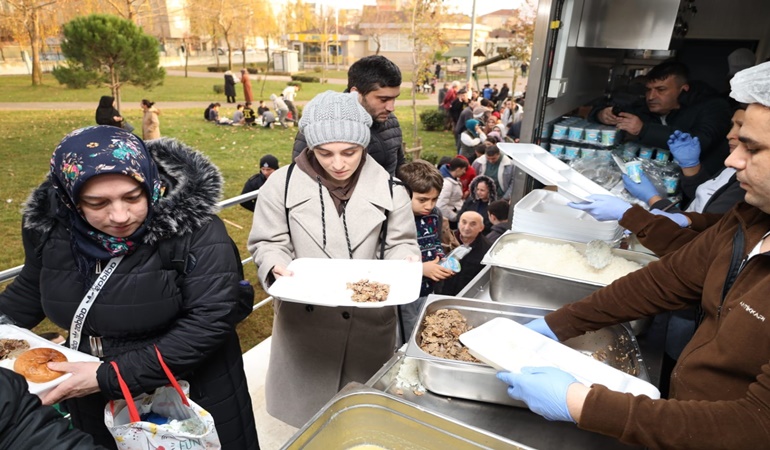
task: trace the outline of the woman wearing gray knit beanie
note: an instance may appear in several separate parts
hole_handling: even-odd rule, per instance
[[[358,94],[327,91],[317,96],[306,105],[298,125],[309,146],[295,158],[295,164],[282,167],[272,174],[259,191],[248,247],[257,265],[260,280],[265,290],[279,277],[293,275],[286,267],[292,260],[300,257],[354,259],[402,259],[421,260],[410,197],[403,186],[392,183],[390,176],[379,164],[370,161],[365,149],[369,143],[372,118],[360,104]],[[396,307],[370,308],[330,307],[274,300],[274,319],[270,358],[265,389],[267,409],[269,414],[295,427],[303,426],[341,388],[351,381],[365,383],[394,353],[397,322]]]

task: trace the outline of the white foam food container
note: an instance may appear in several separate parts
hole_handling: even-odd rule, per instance
[[[605,364],[591,357],[544,336],[510,319],[497,317],[461,335],[460,339],[473,355],[496,369],[520,373],[522,368],[530,366],[539,367],[546,366],[555,367],[569,373],[585,385],[600,384],[612,390],[635,395],[645,395],[653,399],[660,399],[660,393],[654,385]]]
[[[623,228],[615,221],[598,221],[584,211],[572,208],[566,204],[571,200],[557,192],[541,189],[537,189],[530,192],[515,205],[512,223],[512,230],[538,235],[585,242],[596,239],[609,242],[622,238]]]
[[[30,344],[30,349],[39,348],[51,348],[59,351],[64,354],[69,362],[99,362],[99,358],[77,351],[73,350],[62,345],[55,344],[43,338],[28,330],[12,325],[0,325],[0,338],[9,339],[18,339],[25,340]],[[47,383],[38,383],[28,382],[30,393],[35,394],[41,397],[70,377],[72,375],[68,373]],[[0,360],[0,367],[12,370],[15,362],[16,358]]]
[[[268,293],[275,298],[286,301],[333,307],[340,306],[364,308],[376,308],[411,303],[419,298],[422,276],[422,263],[403,260],[364,260],[360,259],[348,260],[317,258],[299,258],[292,261],[287,267],[294,275],[279,277],[268,289]],[[354,302],[351,297],[353,292],[347,288],[347,283],[353,283],[364,279],[389,285],[389,296],[384,302]]]
[[[562,222],[567,221],[571,225],[578,226],[584,229],[594,229],[604,231],[610,230],[614,232],[619,226],[617,221],[599,221],[584,211],[570,207],[568,204],[571,200],[560,193],[543,189],[535,189],[520,200],[514,207],[514,212],[523,218],[543,221],[544,223],[556,221]]]
[[[579,202],[588,201],[588,196],[593,194],[612,195],[609,191],[573,169],[563,162],[536,144],[509,143],[499,143],[498,148],[514,160],[514,164],[539,181],[546,185],[558,186],[559,192],[571,200]]]

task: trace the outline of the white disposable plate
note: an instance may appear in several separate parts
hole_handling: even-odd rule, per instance
[[[593,358],[533,331],[510,319],[497,317],[461,335],[459,340],[467,346],[473,355],[496,369],[519,373],[523,367],[532,366],[538,367],[545,366],[555,367],[570,373],[579,381],[587,385],[600,384],[612,390],[637,395],[645,395],[653,399],[660,399],[660,393],[654,385],[605,364]]]
[[[574,201],[586,201],[589,195],[594,194],[612,195],[610,192],[573,169],[537,145],[532,144],[499,143],[498,148],[514,160],[514,164],[542,183],[548,185],[558,186],[560,192],[567,197]]]
[[[422,275],[422,264],[418,262],[411,262],[404,260],[348,260],[317,258],[298,258],[289,264],[288,269],[294,272],[293,276],[281,277],[267,289],[270,295],[281,300],[332,307],[341,306],[365,308],[376,308],[411,303],[419,298]],[[347,289],[346,285],[363,279],[388,284],[390,288],[388,299],[381,302],[355,302],[351,299],[352,291]]]
[[[22,339],[28,341],[31,349],[43,347],[56,349],[64,354],[69,362],[99,362],[98,358],[78,351],[72,350],[62,345],[55,344],[43,338],[28,330],[12,325],[0,325],[0,338],[13,339]],[[38,383],[28,382],[29,388],[29,392],[42,396],[71,376],[72,375],[68,373],[47,383]],[[0,360],[0,366],[12,371],[16,358]]]

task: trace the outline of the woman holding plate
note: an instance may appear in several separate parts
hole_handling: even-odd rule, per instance
[[[386,171],[368,156],[365,150],[370,140],[371,117],[359,102],[359,94],[328,91],[317,96],[306,105],[299,126],[309,146],[296,157],[295,164],[278,169],[263,186],[258,197],[248,247],[258,267],[259,278],[266,290],[278,277],[293,275],[286,267],[295,258],[386,259],[404,259],[421,261],[410,197],[405,188],[392,179]],[[302,426],[349,381],[365,382],[393,355],[396,342],[397,312],[394,306],[378,308],[330,307],[275,300],[271,354],[266,381],[266,406],[269,414],[295,427]]]
[[[218,169],[205,157],[173,139],[163,138],[145,142],[116,126],[93,126],[72,131],[54,150],[48,178],[31,195],[25,206],[22,236],[25,250],[25,264],[20,274],[0,296],[0,313],[16,325],[31,329],[46,317],[60,327],[69,329],[68,347],[101,358],[101,362],[48,362],[49,370],[73,374],[41,398],[45,405],[64,401],[75,427],[92,435],[98,444],[115,449],[117,444],[104,424],[104,409],[108,401],[123,398],[116,372],[109,362],[115,361],[132,395],[148,392],[169,383],[155,353],[158,348],[172,373],[190,383],[189,397],[213,416],[223,449],[259,449],[236,326],[251,310],[239,301],[242,275],[238,257],[222,221],[216,215],[223,182]],[[166,253],[170,245],[187,241],[187,253]],[[185,260],[179,270],[165,261]]]

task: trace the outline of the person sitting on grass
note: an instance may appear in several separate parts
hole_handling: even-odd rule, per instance
[[[214,103],[209,111],[209,120],[214,123],[218,125],[232,125],[232,121],[227,118],[220,118],[219,113],[219,109],[221,105],[220,103]]]
[[[255,111],[251,108],[252,102],[246,102],[243,110],[243,114],[244,124],[248,126],[256,126],[256,118]]]
[[[245,124],[244,105],[239,103],[236,108],[236,110],[233,114],[232,121],[232,125],[236,126],[240,126]]]

